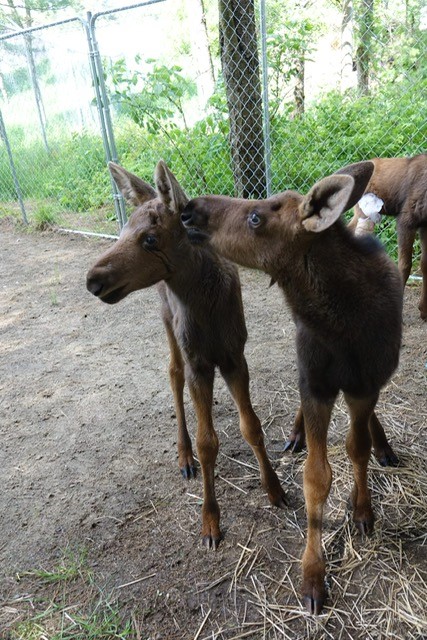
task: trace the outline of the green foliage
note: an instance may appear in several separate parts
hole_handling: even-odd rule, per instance
[[[412,155],[424,150],[427,137],[427,124],[425,118],[425,96],[427,92],[427,75],[423,67],[416,66],[397,83],[387,82],[367,96],[358,96],[356,91],[349,91],[344,94],[335,91],[320,97],[315,104],[306,105],[306,113],[295,117],[292,102],[285,103],[278,111],[273,103],[271,135],[273,193],[292,188],[304,192],[318,179],[348,163],[376,156]],[[188,127],[180,114],[187,106],[193,91],[176,67],[168,67],[150,62],[146,71],[133,74],[120,62],[112,70],[112,95],[117,99],[115,129],[119,160],[127,168],[152,184],[154,167],[161,157],[168,163],[190,196],[206,193],[234,194],[229,137],[228,112],[223,80],[219,77],[215,94],[208,101],[204,118]],[[8,132],[13,150],[18,177],[25,199],[36,202],[36,217],[51,224],[57,214],[50,203],[54,202],[67,211],[84,213],[105,208],[105,217],[115,215],[111,200],[110,179],[100,138],[86,132],[73,134],[70,138],[50,140],[50,154],[45,150],[40,142],[29,142],[22,127],[14,127]],[[4,147],[0,144],[0,200],[9,204],[17,199]],[[391,252],[395,251],[395,233],[392,227],[384,225],[381,235]],[[287,44],[282,40],[277,40],[277,61],[285,54]]]
[[[272,119],[279,112],[284,113],[289,103],[289,84],[298,74],[297,62],[301,60],[307,61],[314,48],[314,34],[319,31],[319,26],[309,19],[302,20],[288,20],[281,22],[279,27],[274,23],[275,28],[268,31],[267,42],[269,90],[271,115]]]
[[[281,118],[275,125],[272,136],[273,173],[274,178],[273,191],[279,191],[285,188],[307,189],[314,181],[348,163],[377,156],[390,156],[413,155],[424,149],[427,132],[424,97],[427,87],[427,81],[422,79],[384,87],[376,94],[359,98],[354,91],[342,95],[338,92],[332,92],[321,99],[303,115],[292,120]]]
[[[47,202],[40,202],[37,206],[33,214],[32,218],[34,222],[37,229],[43,230],[51,226],[54,226],[57,222],[57,212],[58,208],[55,204]]]
[[[110,185],[102,143],[98,136],[93,136],[86,133],[73,135],[69,140],[51,140],[51,152],[47,154],[41,142],[36,142],[26,145],[21,133],[21,128],[14,128],[9,135],[14,154],[14,159],[18,180],[25,199],[38,200],[45,198],[54,201],[65,209],[78,212],[92,210],[103,205],[109,197]],[[16,200],[16,193],[7,157],[0,146],[0,201]]]
[[[14,0],[8,0],[8,2],[0,5],[0,32],[28,28],[34,26],[37,22],[46,23],[46,15],[53,16],[56,12],[73,6],[77,11],[81,6],[80,0],[25,0],[17,2]]]
[[[2,74],[3,86],[6,94],[9,98],[17,94],[30,90],[32,87],[27,65],[23,67],[18,67],[7,73]],[[55,82],[55,78],[52,73],[50,61],[44,56],[35,66],[37,77],[43,80],[45,84],[52,84]]]
[[[177,65],[169,67],[159,63],[152,59],[148,59],[144,62],[149,65],[146,71],[136,70],[130,71],[127,67],[124,59],[120,59],[111,66],[109,76],[112,86],[111,94],[113,103],[124,109],[136,124],[152,133],[158,133],[163,126],[175,127],[174,117],[177,113],[186,130],[185,101],[196,94],[196,86],[194,82],[186,78],[181,74],[182,68]],[[136,64],[140,66],[141,60],[138,55],[135,59]]]

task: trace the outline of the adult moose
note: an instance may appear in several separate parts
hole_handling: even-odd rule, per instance
[[[327,457],[327,432],[332,409],[338,393],[342,389],[350,414],[350,428],[345,445],[354,470],[354,487],[352,492],[353,520],[363,534],[373,530],[374,517],[367,482],[367,469],[372,443],[380,432],[385,437],[374,410],[381,387],[386,383],[398,364],[401,335],[402,289],[398,270],[373,237],[358,238],[344,226],[340,216],[360,199],[373,170],[372,162],[362,162],[342,169],[339,175],[328,176],[314,185],[306,196],[290,190],[260,202],[219,196],[205,196],[189,201],[181,218],[186,225],[208,230],[213,246],[225,256],[240,264],[268,272],[283,290],[296,322],[300,398],[301,396],[300,427],[305,425],[308,453],[304,471],[304,489],[308,521],[307,541],[302,563],[303,574],[302,594],[309,612],[318,614],[322,610],[326,595],[324,583],[325,569],[321,543],[323,508],[330,489],[332,476]]]
[[[162,303],[162,317],[170,347],[170,380],[173,393],[178,424],[178,443],[179,465],[185,479],[195,475],[192,447],[186,424],[183,400],[184,381],[188,384],[197,419],[197,449],[203,477],[202,539],[205,547],[216,549],[221,539],[219,507],[215,496],[214,470],[218,449],[218,439],[212,422],[212,403],[215,368],[219,368],[239,411],[241,432],[258,459],[262,483],[272,504],[281,507],[285,506],[284,492],[267,456],[260,422],[252,407],[249,392],[249,378],[244,348],[247,337],[238,273],[235,266],[220,256],[207,244],[198,245],[199,235],[186,232],[179,217],[188,199],[171,171],[162,161],[157,164],[155,175],[156,191],[147,183],[114,163],[109,164],[110,171],[124,197],[136,207],[116,243],[103,254],[87,274],[87,289],[102,301],[111,304],[119,302],[131,292],[157,284]]]
[[[421,269],[423,281],[419,304],[420,316],[423,320],[427,320],[427,154],[421,154],[413,157],[377,158],[372,159],[374,166],[374,172],[366,188],[364,199],[356,205],[353,218],[348,225],[356,231],[360,226],[372,232],[378,217],[371,221],[368,211],[363,207],[367,197],[374,196],[374,210],[379,216],[384,215],[396,217],[398,248],[398,264],[404,287],[412,270],[413,248],[416,234],[418,229],[421,245]]]

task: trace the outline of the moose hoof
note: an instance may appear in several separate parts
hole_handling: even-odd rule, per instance
[[[374,525],[374,520],[372,516],[372,519],[368,519],[354,520],[355,525],[357,529],[362,536],[368,536],[373,533]]]
[[[369,535],[373,532],[374,528],[374,516],[371,508],[365,508],[362,512],[362,510],[359,511],[355,510],[353,514],[353,521],[356,527],[360,534],[364,535]]]
[[[222,537],[220,536],[205,535],[202,539],[202,543],[205,548],[209,550],[213,550],[216,551],[221,541]]]
[[[298,453],[302,451],[305,447],[305,441],[304,437],[296,436],[290,436],[288,440],[284,443],[284,451],[290,451],[293,453]]]
[[[395,467],[399,466],[400,460],[390,447],[389,447],[377,452],[375,450],[374,454],[377,460],[381,466],[386,467],[388,466]]]
[[[285,492],[282,489],[281,492],[277,495],[273,496],[269,496],[270,501],[272,505],[278,508],[282,509],[286,509],[289,505]]]
[[[320,615],[326,600],[326,591],[323,578],[321,581],[316,579],[311,584],[307,582],[302,591],[303,598],[303,602],[308,612],[312,615]]]
[[[325,573],[323,560],[319,559],[309,564],[304,562],[304,555],[303,557],[303,574],[302,587],[301,591],[303,602],[308,612],[313,615],[319,615],[321,612],[326,600],[327,596],[325,581]]]
[[[304,596],[303,599],[304,604],[308,612],[312,615],[319,615],[323,609],[325,598],[322,597],[321,599],[315,598],[308,596]]]
[[[180,469],[182,475],[184,479],[188,480],[196,478],[197,473],[196,468],[194,465],[188,464],[186,465]]]

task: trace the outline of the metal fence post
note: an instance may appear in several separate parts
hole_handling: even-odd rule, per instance
[[[268,68],[267,57],[266,34],[266,19],[265,0],[260,0],[260,29],[261,51],[262,85],[263,115],[264,145],[265,160],[266,186],[267,198],[271,195],[272,190],[271,181],[271,148],[270,129],[269,108],[268,85]]]
[[[96,101],[105,155],[107,163],[111,161],[117,162],[117,153],[109,108],[109,102],[103,75],[102,63],[95,34],[95,17],[88,11],[85,26],[89,47],[91,72],[95,91]],[[125,204],[123,198],[119,192],[113,179],[110,177],[116,215],[120,230],[125,225],[127,220]]]
[[[0,138],[4,141],[9,161],[10,168],[13,179],[15,189],[16,193],[19,203],[22,215],[23,221],[26,225],[28,222],[24,202],[13,159],[12,153],[3,119],[2,113],[0,108]]]

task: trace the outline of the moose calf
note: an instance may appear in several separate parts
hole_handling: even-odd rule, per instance
[[[198,244],[198,233],[186,233],[179,216],[188,199],[172,173],[163,162],[158,162],[155,175],[157,192],[147,183],[114,163],[109,164],[110,171],[124,197],[136,207],[116,243],[102,255],[87,275],[87,289],[105,303],[117,303],[131,292],[157,284],[162,303],[162,316],[170,347],[170,380],[173,393],[178,424],[178,451],[180,468],[185,479],[195,475],[195,470],[191,442],[186,425],[183,398],[184,380],[188,384],[197,419],[197,448],[203,479],[202,537],[205,547],[216,549],[221,539],[219,524],[220,514],[214,487],[214,470],[218,449],[218,440],[212,421],[213,388],[215,368],[219,368],[239,411],[241,433],[252,448],[258,460],[262,483],[272,504],[281,507],[285,505],[284,492],[267,456],[260,422],[252,407],[249,392],[249,378],[244,348],[247,337],[238,273],[235,266],[216,254],[208,244]]]
[[[308,521],[307,541],[302,563],[303,573],[302,594],[309,612],[319,614],[325,601],[325,567],[321,542],[323,509],[330,489],[332,476],[327,457],[327,432],[332,409],[338,393],[342,389],[350,414],[350,428],[345,445],[353,465],[354,485],[352,493],[353,520],[362,533],[369,533],[373,530],[374,517],[367,482],[367,469],[372,439],[385,436],[374,412],[380,389],[386,383],[397,366],[401,339],[402,291],[400,276],[395,266],[375,239],[370,236],[359,238],[347,229],[340,217],[360,199],[373,172],[373,162],[362,162],[342,169],[339,174],[327,177],[315,184],[305,197],[294,191],[288,191],[261,201],[246,200],[221,196],[208,196],[192,199],[181,216],[185,226],[208,230],[214,247],[226,257],[240,264],[268,272],[283,290],[296,324],[299,383],[301,406],[299,421],[305,426],[308,454],[304,470],[304,490]]]
[[[411,272],[413,248],[415,237],[418,229],[421,245],[421,269],[423,280],[419,305],[420,315],[423,320],[427,320],[427,154],[421,154],[413,157],[391,158],[373,158],[374,172],[366,188],[364,197],[360,203],[356,204],[353,219],[349,222],[349,227],[355,230],[361,227],[368,231],[373,231],[375,223],[379,221],[382,214],[396,217],[398,248],[398,264],[404,287]],[[369,203],[365,206],[366,198],[371,196],[373,202],[373,220],[369,211]]]

